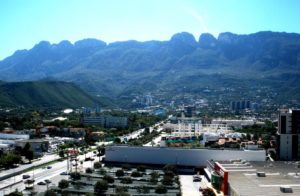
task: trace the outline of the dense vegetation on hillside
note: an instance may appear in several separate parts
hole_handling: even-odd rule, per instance
[[[7,81],[35,80],[48,78],[74,82],[90,92],[111,97],[120,97],[132,94],[159,91],[166,91],[170,96],[183,92],[198,93],[204,89],[216,89],[221,87],[250,89],[254,86],[256,87],[265,86],[272,89],[279,99],[300,99],[300,35],[292,33],[264,32],[260,32],[243,36],[230,33],[221,33],[217,39],[209,34],[202,34],[198,41],[189,33],[182,33],[176,34],[168,41],[151,41],[143,42],[133,41],[117,42],[109,44],[99,40],[91,39],[82,40],[72,44],[68,41],[63,41],[58,44],[53,44],[43,41],[36,45],[30,50],[23,50],[17,51],[11,56],[0,62],[0,79]]]
[[[33,82],[18,82],[0,83],[0,106],[15,106],[38,107],[46,107],[50,106],[63,107],[75,107],[77,108],[85,106],[94,106],[97,104],[103,105],[107,104],[99,98],[91,96],[75,85],[71,83],[67,82],[61,82],[39,81]]]

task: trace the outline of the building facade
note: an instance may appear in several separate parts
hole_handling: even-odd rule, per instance
[[[278,157],[282,160],[300,160],[300,144],[299,146],[300,140],[300,111],[298,108],[297,110],[291,109],[283,109],[279,111],[278,126],[278,139],[277,143],[278,143],[277,147]]]
[[[123,117],[109,116],[84,116],[82,119],[83,124],[90,125],[97,125],[108,128],[117,127],[123,128],[128,126],[128,121],[127,117]]]

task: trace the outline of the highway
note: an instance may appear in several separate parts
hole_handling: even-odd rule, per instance
[[[43,185],[37,185],[38,182],[44,181],[47,179],[51,180],[52,183],[48,185],[50,186],[57,185],[60,180],[63,179],[67,179],[68,176],[61,176],[60,173],[68,171],[67,170],[67,160],[62,160],[64,161],[57,162],[53,164],[52,164],[50,169],[46,169],[48,167],[35,169],[31,171],[23,173],[20,175],[15,176],[2,181],[1,180],[0,187],[10,186],[6,188],[0,190],[0,196],[2,196],[11,192],[12,192],[17,189],[21,191],[25,189],[25,186],[24,181],[22,177],[24,175],[30,175],[30,179],[34,178],[35,182],[35,191],[39,192],[44,191],[46,190],[47,186]],[[92,157],[95,159],[92,161],[84,161],[85,158],[85,155],[82,155],[78,156],[79,159],[78,164],[78,168],[77,166],[78,171],[85,171],[85,169],[89,167],[93,167],[94,162],[99,161],[99,157],[95,157],[93,153],[94,152],[87,152],[86,157]],[[16,182],[21,182],[11,186],[8,185],[10,185],[15,183]],[[81,166],[80,161],[84,162]],[[74,172],[75,168],[73,165],[73,170]],[[75,161],[73,161],[74,165]]]

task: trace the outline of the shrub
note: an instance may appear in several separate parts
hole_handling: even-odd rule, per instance
[[[103,180],[101,180],[97,182],[94,187],[94,191],[95,195],[97,195],[101,194],[107,190],[108,189],[108,185],[107,181]]]
[[[94,169],[100,169],[102,166],[103,165],[99,162],[95,162],[97,163],[94,163]]]
[[[80,173],[76,172],[72,172],[71,174],[70,172],[70,177],[74,180],[79,180],[81,177]]]
[[[141,172],[145,172],[146,171],[146,167],[147,166],[141,165],[137,167],[137,171]]]
[[[172,171],[165,171],[164,176],[168,176],[172,178],[175,176],[174,172]]]
[[[123,167],[122,168],[125,170],[131,170],[131,166],[129,164],[125,164],[121,166]]]
[[[86,168],[86,173],[93,173],[93,170],[90,168]]]
[[[150,188],[146,186],[141,186],[143,187],[138,187],[137,190],[138,193],[145,193],[145,194],[150,192]]]
[[[116,171],[116,176],[119,177],[124,176],[124,171],[121,169],[120,169]]]
[[[153,178],[157,179],[159,177],[159,173],[154,171],[155,172],[153,172],[149,175],[151,175],[151,178]]]
[[[129,191],[128,190],[128,188],[126,187],[121,186],[117,186],[115,189],[116,193],[121,193]]]
[[[142,177],[143,175],[143,174],[137,171],[133,171],[131,175],[133,177]]]
[[[121,182],[121,183],[126,184],[131,184],[132,183],[132,179],[130,177],[126,177],[122,179]]]
[[[18,192],[17,190],[13,192],[12,191],[9,195],[8,193],[8,196],[23,196],[23,193],[22,192]]]
[[[168,193],[167,192],[167,188],[163,185],[158,185],[155,189],[155,193],[162,194]]]
[[[114,183],[114,178],[112,176],[106,175],[102,178],[105,180],[109,183]]]
[[[172,171],[174,173],[178,172],[177,171],[177,169],[175,165],[172,165],[168,164],[163,167],[164,172],[168,171]]]
[[[58,183],[58,187],[61,189],[63,189],[68,188],[69,184],[69,182],[67,180],[63,179]]]
[[[57,196],[57,194],[52,190],[47,190],[44,194],[44,196]]]
[[[172,185],[173,183],[173,178],[169,176],[164,176],[163,181],[162,179],[162,184],[167,185]]]
[[[105,169],[101,168],[99,172],[101,175],[105,175],[107,173]]]

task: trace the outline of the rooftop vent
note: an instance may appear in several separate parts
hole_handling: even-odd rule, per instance
[[[256,173],[258,177],[266,177],[266,176],[265,172],[258,172]]]
[[[292,193],[293,191],[291,187],[287,186],[281,186],[280,188],[281,192],[286,193]]]

